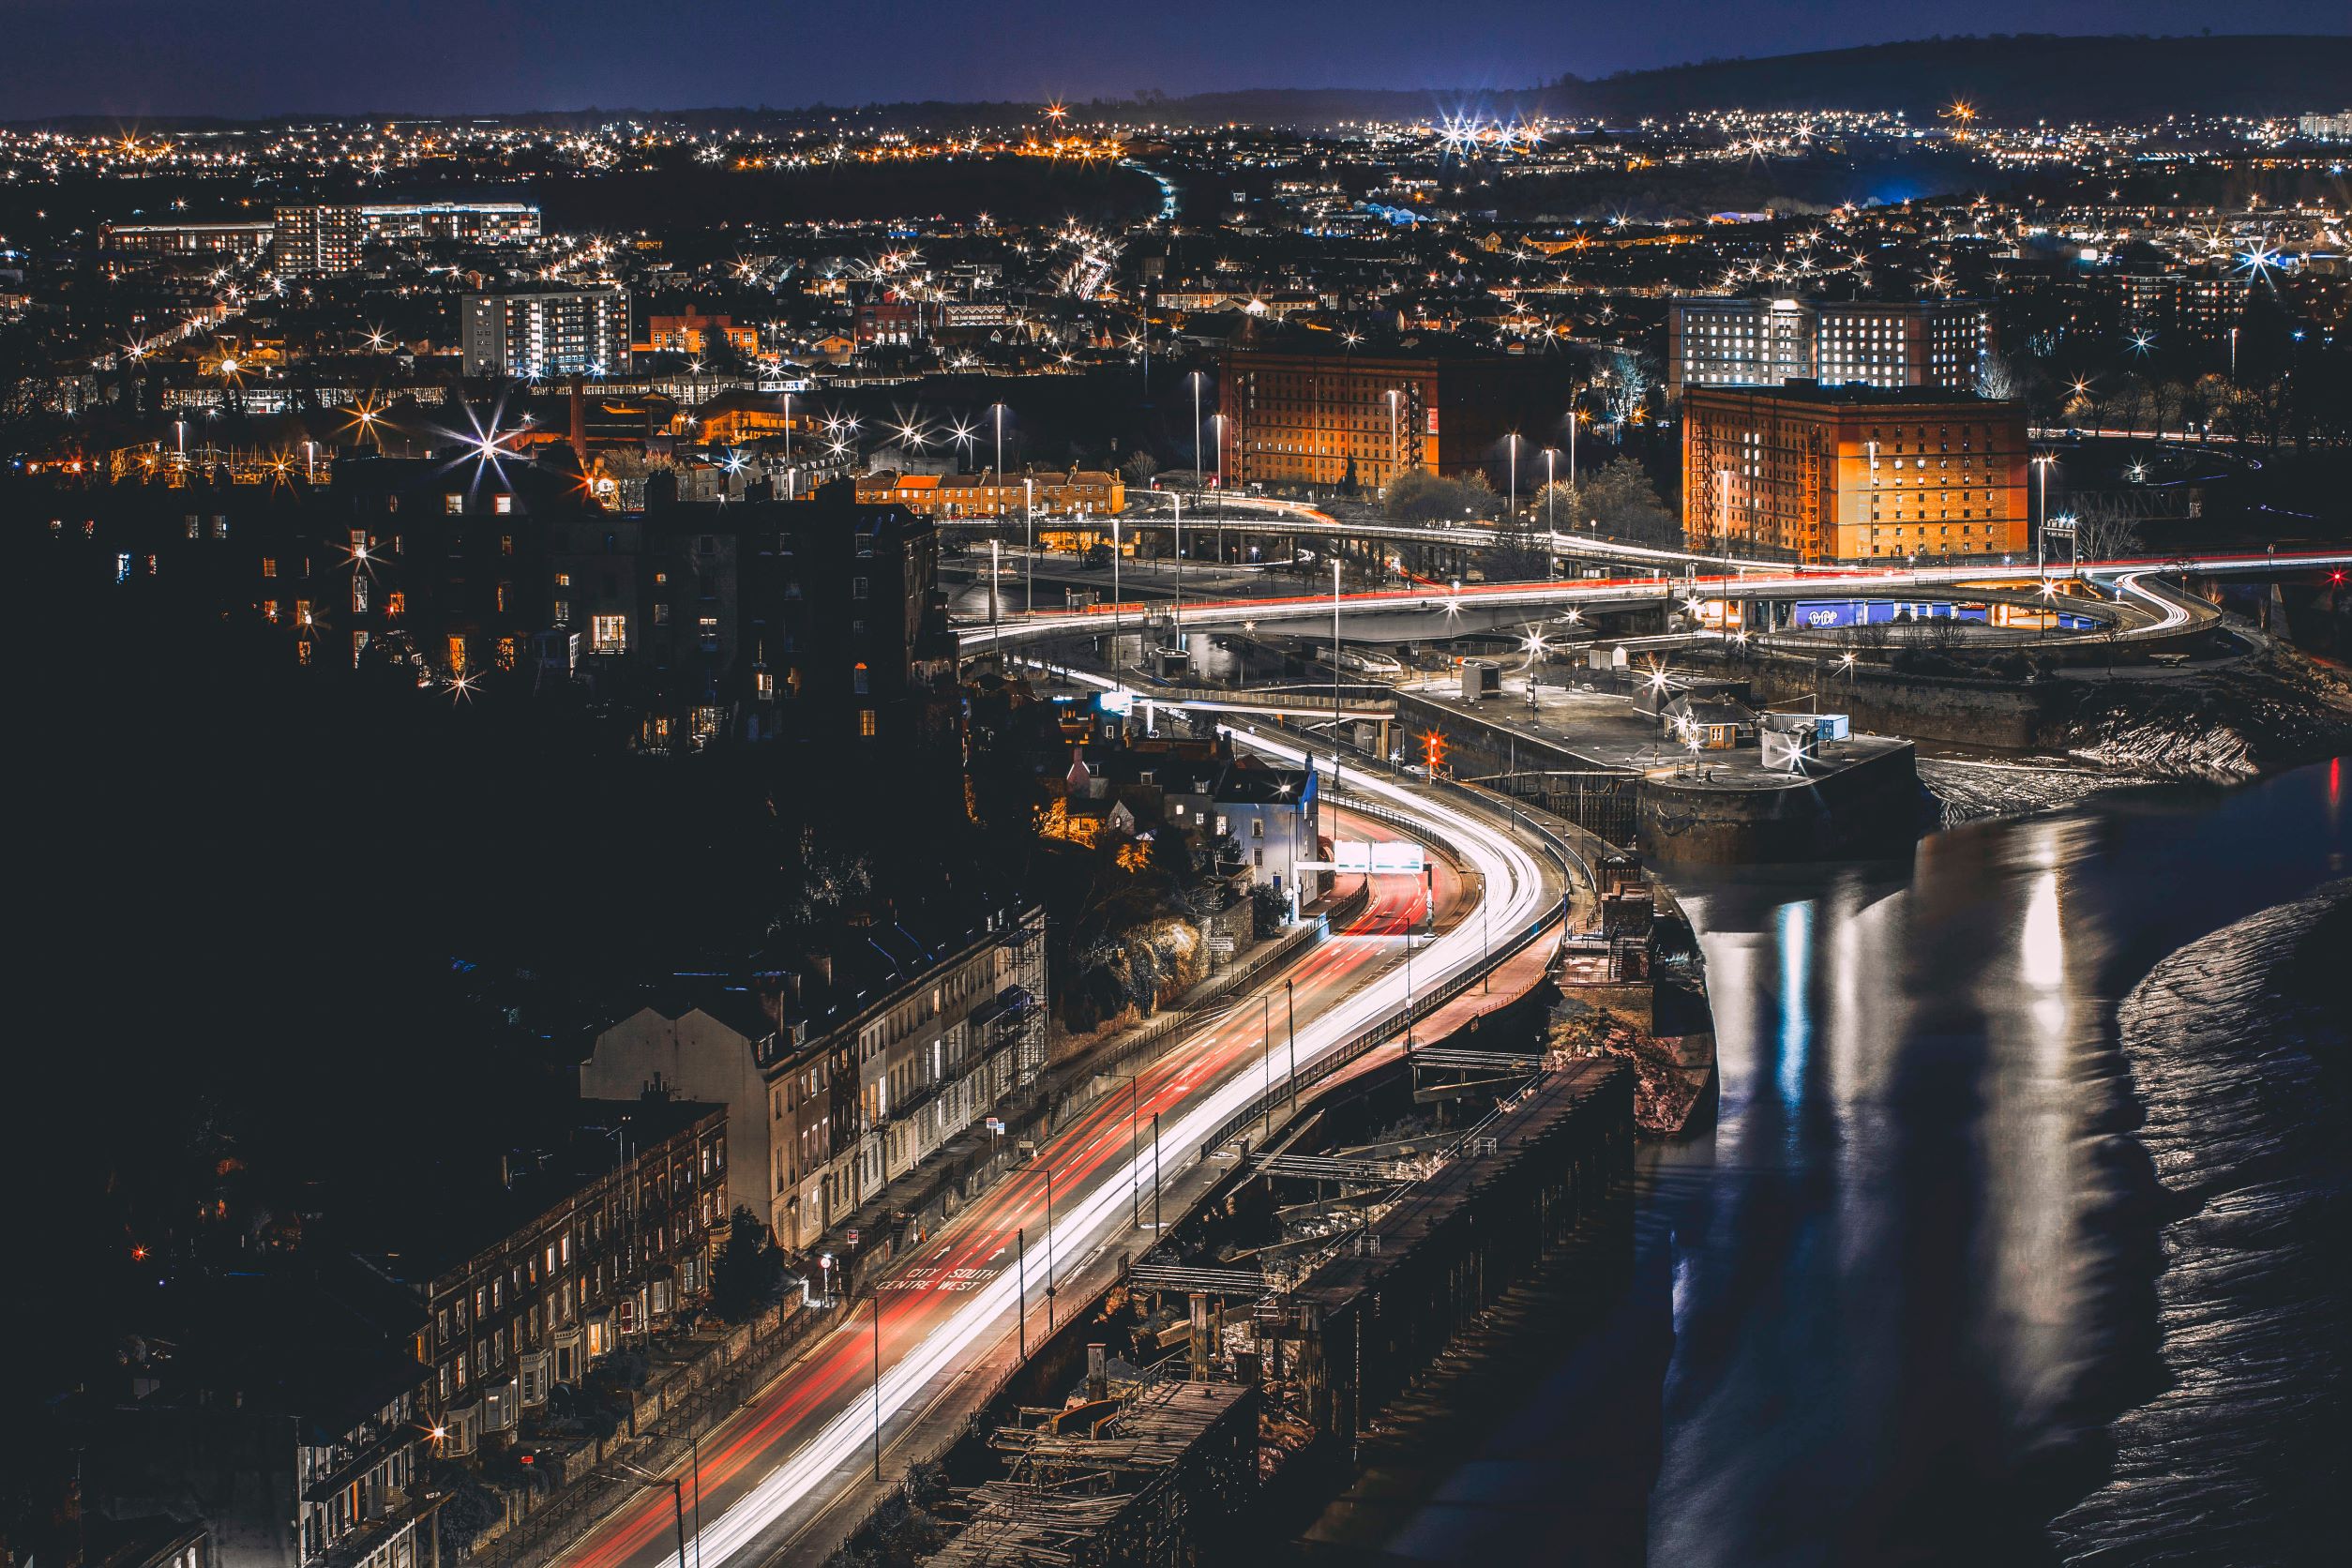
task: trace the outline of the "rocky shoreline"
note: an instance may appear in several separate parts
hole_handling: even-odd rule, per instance
[[[2337,1410],[2351,1372],[2344,1358],[2345,1305],[2341,1290],[2348,1175],[2340,1142],[2347,1103],[2341,1078],[2347,1029],[2332,976],[2352,929],[2352,881],[2339,881],[2190,943],[2157,965],[2118,1009],[2118,1039],[2144,1117],[2134,1133],[2159,1184],[2155,1308],[2157,1385],[2107,1427],[2113,1468],[2104,1483],[2051,1522],[2052,1535],[2068,1562],[2291,1563],[2333,1533],[2331,1485],[2347,1456]]]
[[[2242,663],[2163,681],[2081,682],[2061,730],[2061,748],[2046,756],[1945,755],[1920,758],[1917,770],[1942,826],[2070,808],[2103,794],[2163,785],[2236,786],[2352,751],[2352,685],[2335,668],[2275,644]]]

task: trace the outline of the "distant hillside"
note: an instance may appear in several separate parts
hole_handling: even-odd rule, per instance
[[[2164,113],[2255,115],[2352,108],[2352,36],[2074,37],[2019,35],[1931,39],[1756,59],[1713,61],[1588,81],[1565,77],[1544,95],[1547,104],[1568,112],[1621,119],[1715,108],[1899,110],[1926,120],[1957,98],[1970,102],[1986,122],[2010,125],[2078,119],[2116,121]]]
[[[1068,104],[1071,121],[1196,127],[1229,123],[1320,128],[1366,120],[1412,121],[1453,113],[1598,116],[1614,123],[1713,109],[1903,111],[1925,124],[1956,98],[1969,101],[1987,124],[2145,120],[2166,113],[2269,115],[2352,109],[2352,36],[2303,35],[2195,37],[1999,35],[1947,38],[1750,59],[1716,60],[1588,80],[1572,75],[1517,91],[1242,88],[1174,98],[1156,93]],[[819,103],[792,109],[609,107],[510,113],[503,118],[583,127],[628,117],[656,117],[706,128],[829,123],[953,129],[1035,121],[1041,106],[1028,102],[909,101],[852,106]],[[115,117],[92,114],[25,122],[77,133],[109,133],[121,128]],[[219,128],[231,122],[155,116],[149,129]],[[372,117],[406,117],[383,105]]]
[[[1707,62],[1586,80],[1572,75],[1525,91],[1470,93],[1456,90],[1246,89],[1168,98],[1156,95],[1070,105],[1072,118],[1199,126],[1229,122],[1320,128],[1354,121],[1423,119],[1440,113],[1574,114],[1621,122],[1714,109],[1843,109],[1901,111],[1926,124],[1955,99],[1967,99],[1988,124],[2143,120],[2164,113],[2263,115],[2352,109],[2352,36],[2285,35],[2179,38],[2019,35],[1936,38],[1797,54]],[[856,119],[907,125],[1001,124],[1035,115],[1031,103],[870,105],[850,113]],[[794,120],[835,111],[787,113]]]

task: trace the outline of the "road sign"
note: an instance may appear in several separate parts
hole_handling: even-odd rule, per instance
[[[1000,1117],[991,1116],[986,1119],[985,1126],[991,1135],[1002,1135],[1004,1130],[1004,1124]]]
[[[859,1244],[860,1239],[860,1231],[855,1229],[851,1229],[846,1231],[847,1244],[853,1247]]]

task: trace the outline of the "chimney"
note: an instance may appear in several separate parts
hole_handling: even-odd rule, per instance
[[[787,970],[761,971],[754,979],[754,992],[762,1012],[779,1030],[787,1029],[801,1003],[801,976],[797,972]]]
[[[833,984],[834,968],[832,956],[829,951],[816,951],[807,956],[810,968],[823,984],[829,987]]]
[[[569,390],[569,444],[584,471],[587,464],[584,386],[582,374],[575,371],[570,378]]]

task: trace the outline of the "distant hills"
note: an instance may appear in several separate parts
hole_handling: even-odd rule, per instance
[[[2043,121],[2144,119],[2167,113],[2263,115],[2352,108],[2352,36],[2088,37],[1998,35],[1928,39],[1763,58],[1712,61],[1587,81],[1565,77],[1545,95],[1562,111],[1619,119],[1720,108],[1783,110],[1835,108],[1904,112],[1926,119],[1958,98],[1968,100],[1986,122],[2011,126]]]
[[[2352,35],[2231,35],[2202,37],[1993,35],[1932,38],[1767,57],[1714,60],[1588,79],[1572,75],[1517,91],[1245,88],[1174,98],[1156,93],[1068,105],[1073,123],[1101,120],[1190,127],[1234,122],[1317,128],[1366,120],[1412,121],[1448,113],[1599,117],[1613,125],[1714,109],[1900,111],[1925,124],[1956,99],[1970,102],[1984,124],[2146,121],[2164,115],[2276,115],[2352,110]],[[773,109],[656,109],[617,105],[560,112],[518,112],[504,118],[581,125],[641,115],[716,127],[763,123],[805,126],[841,117],[857,124],[951,129],[1034,120],[1040,106],[1031,101],[963,102],[927,101]],[[73,116],[39,122],[61,130],[119,130],[113,116]],[[226,122],[148,117],[146,129],[220,128]]]
[[[1966,99],[1988,125],[2143,120],[2170,113],[2267,115],[2352,109],[2352,36],[2292,35],[2192,37],[1998,35],[1934,38],[1777,56],[1709,61],[1588,80],[1571,75],[1537,88],[1500,93],[1274,88],[1073,104],[1073,119],[1146,119],[1177,126],[1238,122],[1321,128],[1349,121],[1420,119],[1443,112],[1597,116],[1616,124],[1715,109],[1900,111],[1925,124],[1956,99]],[[1034,112],[1023,105],[906,104],[862,109],[859,117],[937,125]]]

